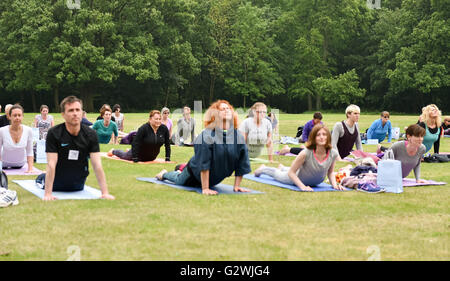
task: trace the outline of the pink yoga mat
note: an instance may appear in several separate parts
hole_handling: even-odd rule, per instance
[[[283,154],[280,154],[280,151],[275,152],[276,155],[285,156],[294,156],[294,157],[298,155],[290,153]]]
[[[28,164],[26,163],[22,168],[18,169],[3,169],[6,175],[38,175],[42,173],[44,172],[40,170],[33,166],[33,172],[31,173],[25,173],[28,169]]]
[[[167,162],[166,163],[165,159],[157,158],[156,159],[152,161],[138,162],[136,163],[139,164],[162,164],[167,163],[165,164],[177,163],[173,161]],[[135,164],[133,161],[125,160],[113,155],[114,156],[108,156],[107,153],[101,153],[101,156],[109,159],[121,161],[129,163]]]
[[[417,183],[415,179],[408,178],[404,178],[403,181],[403,185],[404,187],[421,186],[438,185],[446,185],[446,182],[438,182],[431,180],[426,180],[425,179],[426,183]]]

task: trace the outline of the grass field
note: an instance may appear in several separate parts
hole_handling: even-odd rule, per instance
[[[164,186],[136,181],[136,177],[152,177],[163,168],[170,170],[174,168],[175,164],[140,165],[102,159],[110,192],[116,197],[115,201],[97,200],[44,202],[10,181],[16,179],[31,179],[25,176],[9,176],[10,189],[17,190],[21,204],[0,210],[0,260],[67,260],[77,255],[82,260],[369,260],[373,259],[390,260],[450,260],[450,230],[450,185],[405,188],[403,194],[369,194],[357,192],[323,192],[313,193],[295,192],[243,180],[242,186],[265,192],[260,195],[203,196],[196,193],[177,190]],[[297,127],[309,120],[313,114],[280,114],[280,135],[295,136]],[[422,178],[450,183],[449,164],[433,164],[423,163],[421,167]],[[132,130],[147,121],[148,114],[125,114],[125,131]],[[172,159],[178,163],[186,162],[193,154],[193,148],[172,147]],[[402,128],[417,121],[417,116],[394,116],[390,118],[394,126]],[[329,127],[344,118],[344,114],[325,114],[323,122]],[[362,114],[359,124],[362,132],[379,116]],[[441,141],[441,152],[450,152],[450,141],[447,137]],[[293,158],[275,156],[274,160],[289,166]],[[99,187],[91,167],[91,173],[86,184]],[[24,124],[30,125],[34,114],[26,113]],[[364,145],[364,151],[375,152],[375,146]],[[108,151],[113,145],[101,145],[101,151]],[[60,114],[53,114],[57,123],[62,121]],[[234,178],[228,178],[224,183],[233,184]],[[46,169],[44,164],[35,164],[39,169]],[[97,115],[91,114],[87,117],[93,121]],[[257,168],[258,164],[252,164],[252,170]],[[338,163],[337,167],[343,167],[345,163]]]

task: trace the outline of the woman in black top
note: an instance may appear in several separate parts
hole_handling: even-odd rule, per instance
[[[165,125],[161,123],[161,113],[157,109],[150,112],[149,122],[141,126],[138,130],[136,135],[133,140],[131,149],[125,152],[121,150],[117,150],[113,149],[108,152],[109,156],[115,155],[120,158],[126,160],[132,160],[133,162],[144,161],[154,161],[159,154],[161,145],[165,145],[165,161],[170,161],[170,155],[171,151],[170,144],[169,131]]]

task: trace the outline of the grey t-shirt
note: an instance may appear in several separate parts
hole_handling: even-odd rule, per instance
[[[244,120],[240,126],[239,130],[241,131],[243,135],[247,134],[247,141],[249,157],[254,158],[260,155],[262,150],[267,142],[268,134],[272,132],[272,126],[271,122],[267,119],[263,118],[259,126],[256,125],[254,118],[251,117]]]
[[[298,178],[302,181],[304,185],[309,186],[316,186],[324,181],[325,178],[330,167],[339,155],[337,150],[333,149],[329,150],[327,158],[321,163],[317,160],[314,154],[314,151],[310,149],[306,149],[306,156],[305,160],[303,164],[297,173]]]
[[[395,159],[401,161],[402,171],[402,177],[404,178],[408,176],[410,172],[414,169],[414,172],[416,180],[420,180],[420,167],[421,159],[422,155],[426,152],[426,147],[422,144],[415,155],[411,156],[407,154],[405,141],[400,141],[393,144],[390,149],[393,151]]]

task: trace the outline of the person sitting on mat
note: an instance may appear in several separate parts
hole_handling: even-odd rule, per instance
[[[309,135],[313,127],[318,124],[323,124],[321,120],[323,119],[321,112],[315,112],[313,115],[313,119],[307,122],[304,126],[303,131],[301,137],[301,142],[306,143],[308,140]],[[284,145],[282,149],[280,150],[279,154],[282,155],[289,153],[298,155],[300,152],[306,148],[302,143],[299,147],[292,147],[292,148],[287,145]]]
[[[89,174],[88,161],[89,157],[92,164],[102,194],[101,198],[114,200],[114,196],[109,194],[105,175],[102,166],[98,139],[95,131],[87,126],[81,124],[83,110],[81,100],[74,96],[68,96],[62,100],[60,105],[63,118],[65,122],[50,128],[48,132],[46,142],[47,164],[46,173],[39,176],[35,181],[42,184],[45,188],[44,201],[49,201],[57,199],[52,194],[53,191],[79,191],[84,189],[86,179]]]
[[[273,157],[272,150],[273,152],[272,135],[272,124],[265,116],[267,112],[267,108],[265,104],[261,102],[256,102],[251,108],[254,117],[250,117],[245,119],[241,124],[239,129],[244,136],[245,141],[247,144],[249,157],[254,158],[258,157],[261,153],[265,145],[268,151],[268,158],[270,162],[273,162]]]
[[[0,116],[0,127],[4,127],[5,126],[10,125],[9,114],[9,112],[10,108],[14,105],[10,104],[7,104],[5,107],[5,114]]]
[[[425,145],[422,143],[426,133],[425,129],[420,126],[416,124],[414,124],[407,127],[406,132],[406,141],[399,141],[393,144],[390,149],[394,154],[395,160],[399,160],[401,162],[402,172],[402,177],[406,178],[412,170],[414,170],[415,178],[417,183],[422,183],[426,181],[420,180],[420,169],[421,159],[426,149]]]
[[[390,143],[392,138],[392,126],[390,121],[389,120],[390,116],[389,112],[385,111],[384,110],[381,114],[381,118],[374,121],[369,128],[367,132],[367,139],[377,139],[379,143],[383,142],[386,137],[386,133],[388,136],[388,143]]]
[[[92,128],[93,129],[97,132],[99,143],[103,144],[107,144],[112,140],[113,145],[118,143],[118,129],[117,124],[113,121],[111,121],[112,116],[112,112],[111,108],[107,107],[103,107],[105,108],[102,108],[101,115],[102,119],[97,120],[93,125]]]
[[[340,161],[349,155],[355,144],[357,150],[363,151],[361,139],[357,122],[358,122],[360,115],[360,108],[356,105],[351,104],[347,107],[345,112],[347,119],[341,122],[337,122],[334,126],[332,132],[332,147],[339,152],[338,161]]]
[[[311,131],[314,126],[320,123],[322,123],[323,116],[322,116],[321,112],[315,112],[313,115],[313,119],[307,122],[304,126],[301,138],[301,142],[306,143],[308,140],[309,135]],[[294,153],[297,154],[299,153]]]
[[[317,124],[312,130],[306,144],[306,149],[301,152],[292,163],[290,169],[281,165],[277,168],[269,167],[262,165],[255,171],[255,176],[259,177],[262,174],[271,176],[275,180],[285,184],[290,184],[295,185],[303,191],[313,191],[312,186],[316,186],[323,182],[327,175],[333,188],[337,190],[344,190],[344,187],[337,184],[333,173],[338,153],[331,145],[331,132],[322,124]]]
[[[444,135],[446,136],[450,135],[450,116],[446,116],[444,119],[444,121],[442,125],[442,127],[444,131]]]
[[[54,120],[52,115],[48,114],[49,112],[49,107],[46,105],[41,105],[40,110],[40,114],[37,114],[33,123],[33,127],[38,128],[39,128],[39,139],[46,139],[46,136],[49,129],[50,128],[54,126]]]
[[[424,128],[427,131],[424,137],[423,142],[426,148],[426,152],[430,151],[433,146],[434,148],[434,153],[439,153],[440,141],[441,136],[443,132],[441,125],[441,112],[436,105],[430,104],[422,109],[422,113],[417,124]]]
[[[173,123],[171,119],[169,118],[170,112],[169,108],[165,107],[161,109],[162,117],[161,123],[163,124],[168,128],[169,132],[169,137],[172,138],[172,133]]]
[[[172,141],[177,145],[183,145],[188,144],[187,141],[188,138],[191,137],[191,144],[194,142],[195,138],[195,121],[191,116],[191,109],[187,106],[186,105],[183,109],[183,118],[180,118],[177,123],[177,129],[176,133],[172,136]]]
[[[0,145],[2,166],[4,170],[9,168],[16,169],[20,169],[28,162],[28,169],[25,173],[31,173],[33,170],[33,142],[32,129],[29,127],[22,124],[22,122],[24,115],[24,108],[18,104],[10,106],[8,112],[11,124],[0,128]]]
[[[211,105],[205,114],[204,120],[205,128],[199,136],[195,139],[194,146],[194,155],[190,160],[182,172],[162,170],[156,177],[160,180],[168,180],[178,185],[198,187],[202,187],[202,194],[209,195],[216,195],[217,192],[209,188],[215,186],[234,173],[235,177],[234,186],[234,192],[249,192],[249,190],[240,187],[243,176],[251,171],[247,147],[245,143],[243,135],[238,131],[238,116],[228,101],[222,100],[218,100]]]
[[[139,128],[136,135],[133,139],[131,149],[125,152],[121,150],[112,149],[107,153],[110,156],[114,155],[122,159],[135,162],[142,161],[151,161],[155,160],[160,152],[161,145],[165,145],[165,161],[170,162],[171,149],[170,144],[169,131],[165,125],[161,124],[161,113],[157,110],[152,110],[149,117],[149,121]]]

